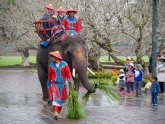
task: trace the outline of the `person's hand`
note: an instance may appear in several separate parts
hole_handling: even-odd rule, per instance
[[[57,19],[57,15],[53,15],[52,17],[53,19]]]
[[[65,31],[65,26],[63,25],[61,25],[62,30]]]
[[[72,88],[76,88],[75,87],[73,80],[69,80],[68,82],[70,87]]]
[[[80,17],[79,16],[78,21],[81,21],[84,20]]]

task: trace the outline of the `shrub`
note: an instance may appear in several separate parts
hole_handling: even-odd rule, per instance
[[[103,71],[101,72],[100,70],[99,72],[95,72],[95,76],[90,73],[88,73],[88,78],[94,79],[98,78],[102,79],[100,78],[109,79],[110,79],[112,75],[113,74],[109,71],[105,71],[107,72]]]
[[[143,87],[149,82],[151,81],[146,78],[144,76],[142,79],[142,87]]]

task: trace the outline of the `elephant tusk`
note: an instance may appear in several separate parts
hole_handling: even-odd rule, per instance
[[[92,70],[87,67],[87,70],[95,76],[95,74]]]
[[[75,68],[73,68],[72,73],[72,74],[74,78],[76,74],[75,73]]]

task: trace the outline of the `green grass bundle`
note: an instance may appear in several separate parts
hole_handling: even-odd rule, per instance
[[[102,91],[106,96],[109,102],[111,103],[112,100],[118,100],[119,98],[116,92],[115,93],[115,88],[112,86],[113,85],[106,82],[102,79],[98,79],[97,81],[92,84],[95,89],[98,89]],[[90,97],[91,97],[91,93],[87,92],[83,97],[82,99],[86,102],[88,102]]]
[[[78,95],[77,90],[76,92],[72,86],[70,86],[69,96],[67,102],[68,111],[67,116],[68,119],[83,119],[85,117],[85,113],[79,101],[78,100]]]

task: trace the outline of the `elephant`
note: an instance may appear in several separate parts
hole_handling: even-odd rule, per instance
[[[48,98],[48,94],[46,82],[47,82],[48,72],[48,66],[51,60],[50,61],[50,57],[48,53],[52,51],[59,51],[64,61],[66,61],[68,64],[71,72],[74,72],[75,69],[75,74],[73,74],[74,83],[76,91],[79,91],[80,81],[87,90],[88,92],[93,93],[95,92],[95,90],[89,82],[88,80],[87,71],[88,62],[87,51],[87,46],[85,41],[82,37],[78,36],[72,37],[74,36],[68,36],[64,41],[61,41],[55,42],[53,39],[50,43],[49,42],[50,46],[46,48],[40,47],[38,48],[37,53],[37,63],[38,77],[41,84],[43,95],[43,99],[45,102]]]

